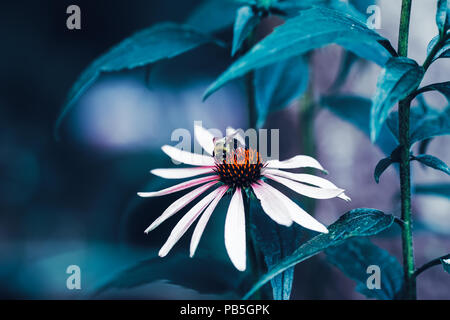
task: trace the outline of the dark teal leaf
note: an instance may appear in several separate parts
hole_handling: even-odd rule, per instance
[[[259,16],[253,11],[251,7],[247,6],[243,6],[237,10],[233,33],[232,51],[231,55],[234,56],[235,54],[240,48],[245,40],[257,25],[260,20]]]
[[[346,47],[355,42],[359,46],[366,44],[371,46],[375,46],[381,47],[378,41],[386,40],[372,30],[368,29],[365,24],[353,18],[338,11],[320,7],[316,7],[311,9],[300,11],[299,15],[291,19],[287,19],[285,23],[278,27],[270,34],[258,43],[246,54],[231,65],[207,90],[204,95],[204,99],[216,91],[226,83],[231,80],[244,75],[249,71],[260,68],[291,57],[300,55],[314,49],[319,48],[332,43],[336,43]],[[383,47],[382,51],[387,51]],[[353,50],[353,47],[348,49]]]
[[[444,269],[447,273],[450,273],[450,254],[447,259],[443,258],[440,260],[442,265]]]
[[[345,83],[353,65],[359,60],[359,57],[353,53],[349,51],[345,51],[343,54],[337,75],[330,89],[330,91],[338,91]]]
[[[360,130],[370,137],[370,118],[371,100],[360,96],[342,95],[335,95],[333,96],[329,96],[323,97],[320,103],[331,110],[331,111],[344,120],[349,122],[356,126]],[[376,144],[386,155],[390,155],[391,151],[398,145],[385,124],[382,129]]]
[[[424,184],[416,185],[413,187],[413,191],[415,194],[424,195],[440,196],[441,197],[450,198],[450,184],[446,184],[445,183],[441,184]]]
[[[301,56],[296,56],[259,69],[255,70],[254,75],[255,100],[258,118],[257,119],[257,127],[259,128],[263,126],[269,113],[276,111],[288,106],[291,101],[301,95],[308,88],[309,68],[305,57]]]
[[[327,6],[329,1],[330,0],[289,0],[285,1],[279,1],[272,4],[272,8],[284,13],[285,16],[290,17],[296,16],[300,10],[306,10],[316,6]]]
[[[377,2],[374,0],[350,0],[349,2],[345,2],[340,0],[289,0],[285,1],[280,1],[273,3],[271,7],[283,12],[289,17],[291,17],[298,14],[298,11],[308,9],[319,6],[324,7],[330,8],[352,16],[353,18],[357,19],[362,22],[366,23],[366,11],[368,6]]]
[[[414,156],[413,159],[418,161],[427,166],[443,172],[449,175],[450,175],[450,168],[441,160],[436,157],[430,155],[420,154],[421,155]]]
[[[360,12],[364,14],[368,13],[367,12],[367,8],[371,5],[375,5],[377,4],[377,0],[349,0],[350,3]]]
[[[411,134],[411,145],[415,142],[419,141],[433,137],[450,134],[450,106],[441,111],[435,111],[435,110],[428,112],[425,118],[422,118],[419,124]]]
[[[410,141],[411,145],[416,142],[438,136],[450,134],[450,106],[441,111],[433,109],[424,104],[419,105],[421,106],[411,107],[410,116]],[[389,128],[398,141],[398,112],[392,112],[389,116],[387,123]]]
[[[352,41],[342,40],[339,44],[344,47],[348,50],[351,51],[361,58],[366,59],[364,60],[372,61],[380,66],[384,66],[390,58],[398,55],[392,47],[389,41],[385,40],[379,40],[378,42],[374,42],[360,43]]]
[[[388,40],[384,39],[377,42],[369,43],[370,42],[359,43],[351,39],[351,41],[342,40],[340,44],[358,56],[367,60],[372,61],[382,66],[387,62],[390,57],[397,56],[397,53]],[[352,3],[336,0],[326,1],[304,1],[301,0],[293,2],[299,2],[304,6],[311,2],[316,6],[321,6],[333,9],[340,12],[345,15],[348,15],[366,25],[367,23],[366,10],[369,5],[365,6],[368,3],[374,3],[377,1],[365,1],[367,0],[359,1],[351,1]],[[306,9],[305,6],[301,9]]]
[[[207,42],[214,41],[211,37],[205,35],[188,26],[171,23],[161,23],[147,29],[145,29],[125,39],[94,61],[84,70],[70,90],[62,111],[56,123],[56,130],[57,130],[63,118],[83,93],[95,82],[102,72],[111,72],[135,68],[159,61],[163,59],[172,58]]]
[[[437,51],[433,58],[433,61],[440,58],[449,58],[450,56],[450,39],[447,39],[442,46],[442,48]],[[440,39],[440,35],[436,35],[430,42],[427,48],[427,55],[429,55],[434,46],[437,44]]]
[[[187,24],[205,32],[213,33],[231,26],[235,20],[236,10],[243,4],[233,0],[204,0],[199,6],[195,8],[186,21]]]
[[[419,154],[423,154],[427,152],[428,147],[432,140],[432,138],[428,138],[430,139],[426,139],[420,142],[418,150]]]
[[[450,58],[450,39],[446,41],[443,46],[436,54],[434,60],[441,58]]]
[[[343,119],[348,121],[353,124],[367,135],[369,135],[369,117],[370,113],[371,103],[370,99],[365,98],[360,96],[346,95],[335,95],[331,96],[326,96],[322,98],[320,104],[328,108],[333,112]]]
[[[448,82],[437,83],[431,84],[424,87],[416,91],[415,95],[417,95],[426,92],[433,91],[437,91],[444,95],[449,103],[450,101],[450,81],[446,81]]]
[[[328,4],[328,7],[339,11],[345,14],[351,15],[354,18],[363,23],[366,23],[367,17],[366,19],[365,10],[364,8],[364,13],[356,8],[353,4],[348,2],[331,0]]]
[[[215,260],[210,257],[202,257],[190,258],[186,255],[178,254],[173,254],[164,258],[154,257],[139,262],[117,273],[95,289],[93,294],[97,295],[107,290],[114,289],[127,289],[132,288],[159,280],[167,280],[171,283],[192,289],[202,293],[210,293],[219,294],[238,290],[239,283],[242,279],[242,273],[236,270],[230,263],[222,261]]]
[[[450,1],[448,0],[438,0],[436,18],[436,23],[440,34],[443,35],[450,27]]]
[[[254,4],[257,7],[261,9],[266,9],[266,10],[271,8],[275,4],[280,0],[251,0],[253,5]],[[247,1],[249,0],[244,0]]]
[[[278,224],[269,218],[264,212],[260,205],[259,201],[253,201],[251,207],[251,226],[252,234],[256,240],[259,249],[262,253],[267,267],[270,268],[278,263],[280,260],[289,255],[297,248],[300,243],[302,227],[296,224],[288,228]],[[294,268],[290,268],[272,279],[271,280],[272,291],[274,300],[289,300],[294,276]]]
[[[389,112],[395,103],[405,98],[419,86],[424,74],[423,68],[418,65],[415,61],[404,57],[396,57],[390,59],[386,64],[378,79],[376,93],[372,100],[371,119],[371,140],[375,142],[383,125],[388,116]]]
[[[328,227],[329,234],[320,234],[305,242],[290,255],[281,260],[278,264],[272,267],[253,287],[243,298],[246,299],[253,295],[261,287],[276,276],[311,257],[330,247],[343,244],[345,240],[353,237],[374,235],[390,227],[394,221],[394,217],[375,209],[359,208],[350,211],[341,216],[337,221]]]
[[[403,283],[403,270],[396,258],[392,256],[385,250],[375,245],[368,238],[356,238],[348,240],[341,245],[336,247],[331,247],[325,250],[326,257],[329,262],[338,268],[346,275],[357,282],[356,290],[369,298],[373,298],[381,300],[391,300],[399,296]],[[367,286],[367,279],[371,275],[367,273],[367,268],[373,264],[379,267],[381,272],[380,289],[369,289]]]
[[[385,158],[379,161],[375,168],[374,173],[374,178],[377,184],[378,182],[379,184],[379,179],[382,174],[393,162],[391,158],[389,157],[387,158]]]

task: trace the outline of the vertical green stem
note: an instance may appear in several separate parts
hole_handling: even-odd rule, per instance
[[[256,283],[264,273],[264,263],[261,252],[259,252],[258,248],[251,229],[251,212],[250,214],[251,206],[251,200],[246,194],[244,197],[244,203],[246,218],[246,245],[248,261],[248,265],[247,269],[250,270],[251,276],[251,283]],[[264,295],[264,291],[260,289],[261,290],[256,291],[252,298],[257,300],[266,299],[270,299]]]
[[[265,273],[264,264],[261,252],[259,250],[256,241],[253,236],[253,233],[251,229],[251,216],[250,212],[251,208],[251,198],[246,194],[245,197],[244,202],[246,218],[246,242],[248,262],[249,262],[247,269],[250,270],[252,281],[250,282],[255,283]],[[252,71],[247,74],[245,79],[246,83],[248,119],[248,128],[256,128],[257,117],[256,110],[254,79],[254,72]],[[246,50],[249,50],[253,45],[255,41],[254,35],[250,34],[246,41]],[[253,298],[258,300],[266,298],[263,290],[258,290],[253,296]]]
[[[257,117],[256,110],[255,92],[254,81],[254,71],[251,71],[246,74],[245,79],[245,84],[247,96],[248,123],[248,128],[256,128]],[[248,37],[245,42],[245,52],[251,49],[255,42],[255,36],[253,31]]]
[[[401,147],[400,152],[400,180],[401,202],[401,215],[404,222],[404,227],[402,230],[402,242],[403,260],[405,283],[405,299],[416,299],[416,284],[414,274],[415,268],[413,248],[412,226],[411,207],[411,187],[410,164],[410,135],[409,131],[410,119],[410,99],[407,98],[399,102],[399,142]],[[408,52],[408,44],[411,4],[412,0],[403,0],[402,4],[399,33],[398,52],[400,56],[407,56]]]
[[[300,133],[301,135],[299,139],[302,143],[302,153],[309,156],[314,157],[316,156],[316,150],[314,128],[314,118],[316,110],[316,106],[314,98],[314,89],[312,65],[312,52],[308,54],[309,74],[309,84],[307,90],[299,102],[299,121]],[[313,215],[314,214],[316,201],[312,198],[306,198],[304,203],[306,211]],[[314,170],[306,169],[306,173],[313,173]]]
[[[255,94],[254,79],[254,72],[252,71],[246,75],[246,85],[248,104],[247,102],[248,116],[248,127],[251,128],[256,128],[257,115],[256,114]]]

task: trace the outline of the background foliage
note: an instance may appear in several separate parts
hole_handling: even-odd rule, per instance
[[[169,140],[172,130],[191,126],[193,120],[203,119],[205,127],[247,127],[249,122],[259,127],[282,128],[280,149],[287,156],[302,152],[309,154],[311,142],[324,165],[355,200],[349,205],[331,201],[317,206],[314,214],[330,225],[331,235],[311,235],[301,229],[272,233],[275,227],[260,235],[270,272],[294,258],[303,262],[276,277],[264,289],[275,298],[362,298],[352,287],[370,298],[395,299],[401,287],[398,264],[399,247],[392,239],[396,227],[372,230],[373,224],[344,223],[354,208],[376,207],[383,218],[398,214],[397,173],[391,165],[397,161],[394,150],[398,142],[398,117],[393,105],[419,85],[425,71],[413,59],[423,62],[428,44],[428,53],[441,40],[442,45],[412,108],[411,144],[418,149],[413,159],[420,164],[449,173],[445,161],[448,157],[448,108],[437,92],[448,97],[448,82],[447,42],[442,40],[448,20],[444,8],[436,14],[436,6],[412,7],[417,14],[437,19],[432,29],[412,25],[411,59],[397,58],[389,39],[394,39],[400,1],[381,1],[383,28],[377,33],[365,27],[365,9],[372,1],[351,1],[352,7],[336,1],[290,1],[266,4],[255,11],[255,2],[210,1],[194,3],[174,1],[152,3],[136,1],[126,6],[103,1],[96,2],[80,1],[83,17],[82,31],[65,30],[65,2],[21,5],[11,3],[1,14],[1,35],[7,45],[1,54],[2,88],[0,103],[3,142],[1,146],[2,188],[0,234],[2,259],[0,269],[3,297],[59,298],[64,297],[187,298],[241,297],[254,285],[230,267],[222,244],[224,208],[219,208],[207,233],[198,259],[188,259],[184,242],[165,260],[155,258],[156,248],[172,226],[163,226],[151,236],[144,236],[142,231],[175,196],[146,202],[135,198],[136,190],[160,188],[165,183],[146,174],[150,168],[168,165],[158,148]],[[418,261],[424,262],[449,252],[448,176],[436,175],[423,166],[414,169],[415,193],[424,195],[413,204],[416,217],[426,231],[416,239]],[[421,276],[419,297],[448,297],[448,275],[434,268]],[[383,282],[390,285],[375,294],[364,289],[364,265],[383,263]],[[65,287],[65,267],[78,263],[83,269],[85,290],[70,293]],[[247,113],[245,83],[253,88],[257,115]],[[309,114],[315,122],[310,137],[301,124]],[[52,131],[56,118],[60,142],[53,140]],[[342,242],[346,237],[376,235],[376,239],[357,238]],[[285,18],[289,21],[266,35]],[[240,78],[251,70],[252,78]],[[376,163],[382,161],[373,180]],[[361,219],[371,218],[368,210]],[[320,7],[309,10],[314,3]]]

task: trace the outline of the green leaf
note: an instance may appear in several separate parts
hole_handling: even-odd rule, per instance
[[[450,39],[446,41],[443,46],[436,54],[434,60],[441,58],[450,58]]]
[[[435,110],[423,104],[420,106],[410,108],[410,141],[411,145],[416,142],[438,136],[450,134],[450,106],[441,111]],[[389,116],[387,123],[389,128],[398,141],[398,112],[392,112]]]
[[[299,247],[289,256],[283,259],[275,266],[270,269],[252,288],[244,297],[245,300],[250,297],[260,288],[269,281],[286,270],[330,247],[343,244],[346,239],[359,236],[369,236],[374,235],[390,227],[394,221],[394,217],[375,209],[359,208],[350,211],[341,216],[337,221],[328,227],[329,234],[319,234],[303,244]]]
[[[285,16],[290,17],[296,16],[300,10],[304,10],[309,9],[316,6],[327,6],[329,1],[330,0],[289,0],[285,1],[279,1],[273,4],[272,3],[272,8],[284,13]]]
[[[366,23],[367,18],[366,18],[365,14],[365,10],[364,9],[364,13],[356,8],[354,4],[348,2],[332,0],[328,2],[328,7],[339,11],[343,13],[351,15],[354,18],[360,21],[361,22]]]
[[[426,152],[427,150],[429,145],[433,139],[431,138],[427,139],[426,139],[420,142],[418,149],[418,153],[421,154],[427,153]]]
[[[332,91],[338,91],[345,83],[353,65],[359,60],[359,57],[353,53],[349,51],[344,51],[342,59],[340,63],[339,70],[333,84],[332,85],[330,89]]]
[[[421,155],[414,156],[412,159],[420,162],[425,165],[434,169],[439,170],[449,175],[450,175],[450,168],[441,160],[436,157],[429,155],[423,154],[419,154]]]
[[[417,88],[423,78],[424,72],[423,68],[420,66],[413,60],[403,57],[396,57],[390,59],[386,64],[378,79],[376,93],[372,100],[371,119],[371,140],[375,142],[384,123],[388,116],[389,112],[395,103],[405,98]]]
[[[366,14],[367,8],[371,5],[375,5],[377,4],[377,0],[349,0],[350,3],[359,11],[364,14]]]
[[[305,57],[301,56],[296,56],[259,69],[255,70],[254,75],[255,99],[257,114],[257,128],[261,128],[264,124],[269,113],[279,110],[288,106],[291,101],[304,93],[308,86],[309,68]]]
[[[270,268],[279,262],[283,258],[291,254],[297,248],[300,243],[303,228],[296,224],[288,228],[280,225],[268,217],[264,212],[259,201],[253,201],[251,205],[251,228],[252,234],[260,250],[264,256],[264,260],[268,268]],[[272,292],[274,300],[289,300],[291,292],[294,275],[294,268],[290,268],[278,275],[271,280]]]
[[[450,56],[450,39],[447,39],[442,46],[442,48],[437,51],[437,52],[433,58],[433,62],[434,61],[440,58],[449,58]],[[427,50],[427,55],[429,55],[434,46],[435,46],[440,39],[440,35],[437,35],[432,39],[428,45]]]
[[[379,161],[374,171],[374,178],[377,184],[379,181],[380,177],[385,170],[392,164],[394,163],[391,158],[390,156]]]
[[[420,124],[411,134],[411,144],[415,142],[419,141],[433,137],[450,134],[450,106],[441,111],[433,111],[428,113],[425,118],[421,118]]]
[[[436,23],[440,34],[443,35],[450,27],[450,0],[438,0],[436,18]]]
[[[260,8],[267,9],[271,8],[272,6],[278,2],[278,0],[256,0],[256,6]]]
[[[236,17],[234,25],[233,35],[232,52],[231,54],[233,57],[240,48],[245,40],[257,25],[260,20],[259,16],[255,13],[251,7],[247,6],[244,6],[237,10]]]
[[[196,290],[200,293],[211,294],[220,294],[238,290],[239,283],[242,279],[242,275],[229,263],[211,259],[211,257],[197,257],[193,259],[183,254],[173,254],[163,259],[159,257],[153,257],[139,262],[115,274],[92,291],[94,296],[111,289],[127,289],[151,283],[158,280],[167,280],[171,283]]]
[[[56,123],[56,132],[64,117],[79,98],[97,79],[102,72],[109,72],[125,70],[143,66],[163,59],[172,58],[207,42],[213,41],[213,39],[188,26],[171,23],[161,23],[147,29],[145,29],[125,39],[94,61],[84,70],[70,90],[62,111]]]
[[[403,270],[396,258],[392,256],[385,250],[375,245],[368,238],[356,238],[347,240],[343,245],[326,249],[325,253],[328,261],[339,269],[350,278],[356,281],[357,285],[356,290],[369,298],[375,298],[381,300],[392,300],[399,296],[403,283]],[[367,280],[370,275],[367,268],[372,265],[379,266],[381,278],[380,281],[381,289],[369,289],[367,286]]]
[[[207,90],[204,95],[205,99],[229,81],[242,76],[252,70],[260,68],[291,57],[300,55],[314,49],[333,43],[341,44],[345,47],[351,47],[350,50],[355,48],[348,44],[368,45],[381,47],[378,41],[387,40],[368,28],[365,24],[353,18],[338,11],[319,7],[307,10],[301,11],[298,16],[287,20],[283,25],[279,26],[270,34],[258,43],[246,54],[231,65]],[[386,49],[381,49],[386,52]]]
[[[412,191],[416,194],[423,195],[429,195],[450,198],[450,184],[442,183],[444,184],[423,184],[415,185]]]
[[[442,265],[444,269],[447,273],[450,273],[450,254],[449,257],[447,259],[443,258],[440,260]]]
[[[232,25],[235,19],[236,11],[242,4],[237,1],[231,0],[205,0],[197,7],[193,11],[187,19],[186,24],[194,27],[204,32],[213,33],[226,28]]]
[[[351,123],[369,137],[370,135],[370,118],[371,100],[360,96],[344,95],[332,95],[323,97],[320,102],[322,106],[329,108],[334,113],[342,119]],[[376,144],[386,155],[390,155],[391,151],[398,145],[385,124],[382,129]]]
[[[449,103],[450,101],[450,81],[446,81],[448,82],[437,83],[431,84],[420,89],[415,92],[415,96],[416,95],[426,92],[433,91],[437,91],[444,95]]]

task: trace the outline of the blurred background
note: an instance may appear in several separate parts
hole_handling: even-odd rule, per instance
[[[223,236],[224,210],[214,216],[200,244],[198,258],[188,259],[189,236],[185,236],[168,258],[154,258],[176,221],[171,219],[149,235],[142,232],[178,195],[159,199],[139,199],[135,193],[163,187],[167,183],[151,176],[148,170],[172,165],[159,148],[164,144],[172,144],[171,135],[176,128],[185,128],[193,132],[193,120],[202,120],[204,127],[224,130],[227,126],[246,129],[247,125],[246,98],[242,83],[234,81],[202,103],[202,94],[206,88],[231,62],[230,51],[209,44],[172,59],[161,62],[151,67],[103,75],[87,92],[63,121],[58,142],[53,135],[54,125],[70,87],[89,63],[112,46],[136,31],[162,21],[183,22],[200,2],[172,0],[156,1],[135,0],[130,2],[105,0],[51,1],[3,1],[0,16],[2,47],[0,54],[0,298],[65,299],[90,298],[140,298],[144,299],[197,298],[203,299],[235,297],[229,291],[229,283],[239,281],[240,275],[232,267],[224,251]],[[396,168],[388,168],[377,186],[373,178],[374,165],[385,155],[362,132],[324,108],[318,108],[314,122],[316,156],[330,173],[329,178],[344,189],[353,201],[349,203],[333,200],[318,201],[314,213],[323,223],[330,224],[346,211],[359,207],[372,207],[398,215],[398,180]],[[450,252],[450,203],[447,197],[417,196],[414,200],[416,260],[419,266],[431,259]],[[318,255],[296,267],[292,299],[365,299],[353,289],[354,283]],[[304,122],[299,111],[303,100],[299,99],[288,108],[270,115],[265,128],[280,128],[280,152],[283,159],[304,152],[305,146],[300,129]],[[437,1],[417,0],[413,2],[409,55],[421,63],[425,58],[427,44],[437,32],[434,21]],[[317,99],[331,87],[338,72],[342,49],[334,45],[314,51],[311,86]],[[361,61],[354,65],[342,90],[370,97],[374,92],[380,67],[372,63]],[[423,299],[450,299],[450,277],[437,267],[421,275],[418,281],[418,298]],[[396,45],[401,0],[379,1],[382,19],[380,33]],[[95,292],[121,271],[146,259],[152,259],[154,268],[138,269],[125,277],[135,285],[124,283]],[[414,183],[450,183],[449,177],[439,172],[413,164]],[[401,246],[398,229],[377,237],[374,241],[401,260]],[[424,83],[448,81],[450,66],[448,59],[441,59],[432,65]],[[438,137],[431,142],[428,153],[450,163],[449,137]],[[82,276],[82,290],[68,290],[66,286],[68,265],[80,265]],[[81,8],[81,30],[68,30],[66,8],[75,3]],[[212,275],[210,258],[218,256],[230,265],[230,269],[216,269]],[[426,96],[427,102],[435,108],[445,107],[444,97],[431,93]],[[188,279],[208,282],[214,288],[190,289]],[[231,39],[232,31],[230,27],[218,33],[222,39]],[[267,19],[264,27],[270,28],[280,22]],[[132,279],[140,271],[144,276]]]

